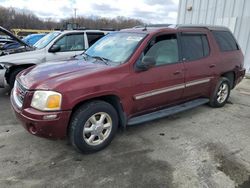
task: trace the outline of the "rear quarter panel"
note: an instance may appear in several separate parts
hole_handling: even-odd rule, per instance
[[[237,71],[238,73],[239,69],[242,69],[244,64],[244,57],[242,52],[241,49],[234,51],[228,51],[224,52],[220,50],[219,46],[216,41],[212,33],[210,31],[210,39],[215,52],[213,57],[212,58],[216,65],[215,69],[213,70],[214,78],[213,83],[213,87],[211,88],[211,92],[212,94],[214,90],[219,79],[224,73],[231,72],[233,71],[235,74],[237,80]]]

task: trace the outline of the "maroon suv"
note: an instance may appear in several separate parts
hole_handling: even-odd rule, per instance
[[[73,60],[62,62],[56,62],[44,64],[27,69],[18,75],[11,97],[12,106],[18,118],[22,121],[23,125],[31,134],[43,137],[60,139],[68,136],[73,146],[83,152],[93,152],[102,149],[109,144],[114,137],[118,127],[137,124],[163,117],[207,103],[214,107],[221,107],[225,105],[231,90],[243,79],[245,72],[243,65],[243,56],[239,46],[230,31],[223,27],[197,26],[189,26],[180,25],[165,27],[147,27],[127,29],[109,34],[97,42],[84,53]]]

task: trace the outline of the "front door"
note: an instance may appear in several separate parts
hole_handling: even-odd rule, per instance
[[[173,104],[180,100],[182,96],[184,88],[184,79],[183,64],[179,60],[178,44],[176,34],[165,34],[154,37],[145,49],[137,63],[140,63],[143,59],[150,58],[156,62],[155,66],[145,71],[139,72],[135,72],[134,77],[134,83],[133,83],[136,88],[133,92],[134,108],[134,112],[143,112],[148,111],[171,104]]]
[[[57,52],[47,52],[46,57],[46,61],[54,61],[65,60],[75,55],[81,54],[85,49],[84,34],[85,33],[81,33],[73,34],[72,33],[70,34],[65,35],[54,43],[54,45],[56,45],[60,47],[60,50]]]

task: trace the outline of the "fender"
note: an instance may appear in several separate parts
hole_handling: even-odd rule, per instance
[[[95,100],[100,99],[105,101],[109,103],[114,106],[115,110],[116,109],[119,116],[119,125],[124,129],[126,128],[127,122],[127,114],[125,109],[126,107],[124,103],[122,102],[121,98],[118,94],[117,92],[112,92],[108,91],[110,92],[103,92],[96,94],[97,93],[83,96],[76,101],[75,101],[71,104],[75,104],[72,107],[72,112],[84,103],[91,100]]]
[[[6,70],[4,75],[5,79],[7,82],[8,84],[9,80],[9,76],[10,76],[12,71],[15,70],[15,69],[20,67],[25,68],[25,69],[35,65],[37,64],[20,64],[6,63],[7,64],[2,64],[2,65]]]

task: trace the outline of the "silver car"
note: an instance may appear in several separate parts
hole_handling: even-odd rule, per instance
[[[99,39],[108,33],[108,31],[96,30],[70,30],[66,31],[55,31],[48,34],[37,42],[34,46],[35,50],[14,54],[6,55],[0,57],[0,87],[7,87],[8,85],[12,88],[14,85],[15,78],[18,73],[23,70],[31,66],[46,62],[55,61],[65,60],[73,56],[78,55],[84,52],[85,50]]]

